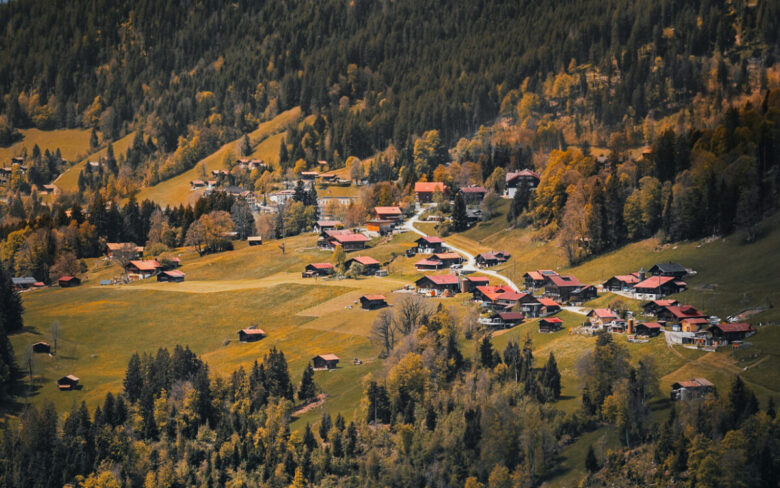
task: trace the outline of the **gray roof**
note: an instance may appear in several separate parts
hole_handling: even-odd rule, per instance
[[[671,262],[665,263],[658,263],[653,267],[658,269],[662,272],[669,272],[673,273],[682,272],[687,272],[687,269],[681,265],[677,263]]]
[[[32,285],[36,283],[38,281],[33,277],[13,277],[11,282],[15,285]]]

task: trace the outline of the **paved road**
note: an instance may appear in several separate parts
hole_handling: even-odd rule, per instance
[[[515,291],[520,291],[517,285],[507,277],[495,271],[477,268],[474,256],[465,250],[458,248],[450,244],[445,242],[445,246],[451,250],[460,254],[467,258],[467,262],[464,266],[464,270],[470,268],[476,270],[478,269],[480,273],[496,278],[504,282],[508,285]],[[425,206],[420,206],[420,209],[409,219],[404,223],[403,228],[416,233],[424,237],[428,235],[421,231],[414,226],[415,223],[419,221],[420,216],[427,207]]]

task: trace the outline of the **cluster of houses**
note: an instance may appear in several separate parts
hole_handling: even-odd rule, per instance
[[[687,285],[682,279],[692,272],[677,263],[657,263],[646,273],[643,267],[639,272],[626,275],[614,275],[602,284],[603,290],[615,293],[626,294],[640,300],[653,300],[681,292],[687,289]]]
[[[541,269],[543,270],[528,271],[523,276],[523,282],[526,289],[535,292],[540,289],[544,289],[544,296],[562,303],[567,303],[578,304],[586,302],[597,297],[597,290],[595,286],[581,283],[579,279],[572,275],[561,275],[553,270]]]

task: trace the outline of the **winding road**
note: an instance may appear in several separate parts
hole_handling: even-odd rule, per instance
[[[445,242],[445,246],[449,249],[462,255],[467,258],[467,262],[464,266],[464,269],[473,269],[474,271],[479,270],[480,273],[496,278],[504,282],[511,287],[514,291],[519,292],[520,290],[518,286],[509,278],[495,271],[477,268],[474,255],[464,250]],[[403,228],[425,237],[429,236],[415,227],[414,224],[418,222],[420,216],[428,207],[424,206],[420,206],[420,209],[411,218],[406,221],[402,227]]]

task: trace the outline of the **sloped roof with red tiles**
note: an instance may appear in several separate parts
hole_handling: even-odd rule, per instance
[[[653,276],[638,283],[633,287],[636,289],[654,289],[659,287],[676,279],[674,277],[660,276]]]
[[[574,276],[548,275],[548,279],[555,285],[561,287],[570,287],[585,286]]]
[[[529,271],[525,274],[527,275],[532,279],[536,281],[540,281],[544,280],[544,278],[540,272],[536,271]]]
[[[662,325],[657,322],[645,322],[647,323],[638,324],[651,329],[662,329]]]
[[[511,301],[510,295],[516,294],[518,293],[514,292],[512,288],[507,285],[502,285],[500,286],[478,286],[476,289],[483,294],[486,298],[492,302],[497,300],[500,298],[508,297]],[[518,294],[518,298],[514,298],[515,301],[526,294]]]
[[[416,240],[418,241],[422,240],[430,244],[434,244],[443,243],[443,241],[440,237],[434,236],[424,236]]]
[[[598,308],[592,310],[588,314],[588,316],[594,315],[601,319],[609,319],[618,318],[614,312],[609,309]]]
[[[376,301],[380,300],[385,301],[386,299],[387,298],[383,295],[379,294],[370,294],[360,297],[364,299],[371,301]]]
[[[334,265],[330,263],[312,263],[308,266],[310,266],[316,269],[333,269]]]
[[[461,187],[460,190],[463,193],[486,193],[487,189],[483,187],[479,186],[473,186],[469,187]]]
[[[379,261],[369,256],[357,256],[359,257],[351,258],[351,259],[361,264],[366,266],[373,265],[379,265],[380,263]]]
[[[671,299],[662,299],[658,300],[653,300],[651,303],[659,307],[665,307],[674,306],[679,303],[678,302],[677,300]]]
[[[638,277],[634,274],[631,274],[627,275],[616,275],[612,278],[616,279],[621,282],[629,284],[634,284],[639,282],[640,281]]]
[[[443,182],[416,182],[415,184],[414,191],[420,193],[432,193],[438,191],[443,192],[446,188]]]
[[[318,357],[324,360],[329,361],[334,361],[332,360],[338,361],[340,358],[334,354],[322,354],[317,356]]]
[[[523,320],[525,315],[521,312],[503,312],[498,314],[501,319],[504,320]]]
[[[540,174],[528,169],[524,169],[516,172],[511,172],[506,174],[506,181],[508,182],[513,180],[519,177],[533,177],[540,180]]]
[[[467,279],[465,280],[472,282],[489,283],[489,277],[481,276],[469,276],[465,278]]]
[[[163,266],[156,260],[132,260],[129,264],[133,266],[137,269],[141,271],[154,271]]]
[[[741,332],[749,332],[753,330],[752,326],[747,323],[723,323],[712,326],[719,329],[724,333]]]
[[[553,317],[549,318],[544,318],[540,320],[543,321],[550,323],[562,323],[562,319],[561,319],[557,317]]]
[[[427,275],[423,277],[428,279],[437,285],[450,285],[458,283],[458,276],[451,274],[447,274],[445,275]]]
[[[249,335],[265,335],[265,331],[263,329],[255,328],[254,329],[250,328],[246,328],[241,331],[242,333]]]
[[[401,215],[402,212],[399,206],[378,206],[373,209],[376,214],[397,215]]]
[[[362,234],[358,233],[353,233],[349,231],[342,233],[334,233],[334,231],[326,231],[330,236],[334,240],[340,243],[355,242],[367,242],[371,239]]]
[[[697,317],[705,317],[705,315],[703,314],[694,307],[690,305],[684,305],[680,306],[668,306],[664,308],[678,319],[692,318]]]
[[[58,281],[63,282],[63,281],[66,282],[74,280],[76,278],[72,276],[67,275],[65,276],[61,276],[58,280]]]
[[[442,262],[434,258],[435,259],[423,259],[419,261],[417,261],[414,265],[415,267],[422,266],[443,266]]]
[[[442,253],[438,253],[434,254],[434,258],[435,257],[440,260],[442,260],[462,259],[462,258],[458,253],[452,252],[446,252]]]
[[[544,306],[549,307],[555,306],[560,307],[558,303],[551,299],[547,298],[539,298],[536,300]]]
[[[168,271],[164,271],[163,274],[164,274],[171,277],[184,277],[185,273],[179,270],[170,270]]]

